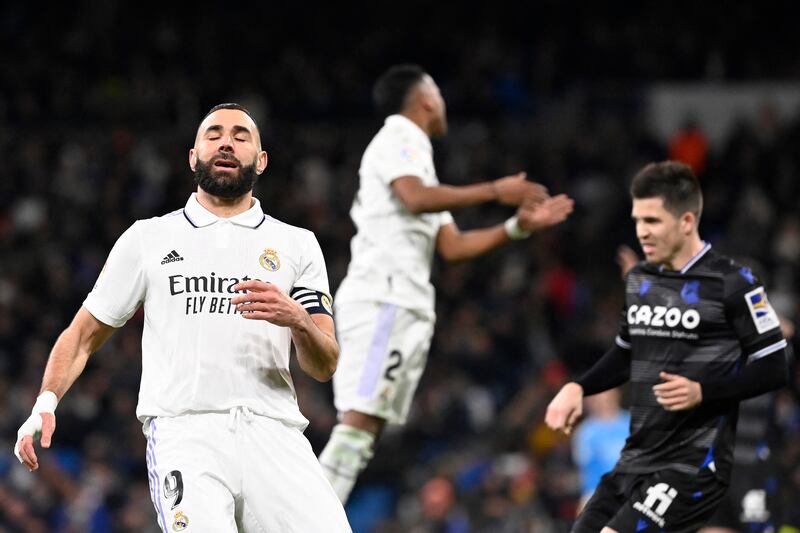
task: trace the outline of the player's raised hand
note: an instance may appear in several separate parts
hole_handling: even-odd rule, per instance
[[[244,318],[254,320],[265,320],[279,326],[286,327],[298,326],[307,314],[302,306],[274,284],[256,280],[249,280],[233,285],[233,291],[247,291],[246,294],[237,295],[231,298],[231,303],[235,305]]]
[[[626,245],[620,245],[617,250],[616,261],[620,268],[621,276],[624,278],[629,271],[638,263],[639,257],[633,249]]]
[[[531,232],[560,223],[565,220],[574,209],[574,201],[565,194],[561,194],[553,197],[550,197],[539,203],[525,201],[517,210],[518,223],[521,229]]]
[[[563,386],[559,392],[548,405],[545,418],[545,422],[549,427],[555,431],[560,431],[567,435],[569,435],[582,414],[583,390],[581,386],[574,382],[570,382]]]
[[[526,172],[520,172],[516,174],[500,178],[492,182],[496,192],[498,202],[507,205],[518,206],[526,202],[538,203],[544,200],[548,197],[547,189],[540,184],[526,180],[527,176]]]
[[[682,376],[667,373],[662,371],[659,375],[663,382],[653,386],[654,393],[659,404],[667,411],[676,411],[692,409],[702,402],[702,389],[699,383]]]
[[[19,461],[32,471],[37,469],[39,465],[34,446],[34,440],[40,436],[40,445],[44,448],[50,447],[56,424],[54,412],[58,402],[57,396],[52,391],[45,391],[38,397],[29,417],[18,430],[18,437],[14,448],[14,452]]]

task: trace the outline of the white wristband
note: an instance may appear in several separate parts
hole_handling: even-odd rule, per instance
[[[504,228],[507,235],[510,239],[514,240],[518,240],[528,238],[531,234],[531,232],[523,229],[519,226],[518,217],[515,215],[506,220],[504,224]]]
[[[45,413],[54,413],[58,403],[58,399],[55,393],[48,391],[43,391],[37,398],[32,410],[32,414]]]

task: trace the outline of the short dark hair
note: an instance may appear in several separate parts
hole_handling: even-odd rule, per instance
[[[675,161],[665,161],[649,164],[640,170],[633,179],[630,190],[632,198],[639,199],[662,197],[665,209],[677,217],[686,212],[692,212],[698,220],[702,212],[703,202],[702,193],[698,179],[688,165]]]
[[[201,122],[211,114],[219,110],[223,109],[227,109],[238,110],[243,112],[250,117],[254,124],[256,124],[256,128],[259,128],[254,118],[250,112],[243,106],[237,103],[230,102],[228,103],[223,103],[216,105],[209,110],[203,118]]]
[[[394,114],[402,111],[411,89],[422,80],[426,73],[420,66],[413,64],[401,64],[390,67],[377,81],[373,89],[373,99],[378,111],[384,115]]]

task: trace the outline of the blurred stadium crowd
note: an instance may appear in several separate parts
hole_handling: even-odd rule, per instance
[[[741,121],[720,145],[705,144],[701,124],[664,142],[647,131],[640,94],[646,83],[661,80],[744,80],[798,77],[800,62],[779,50],[796,44],[797,33],[778,31],[790,18],[779,18],[757,48],[745,44],[767,34],[747,5],[726,7],[736,24],[710,24],[715,13],[699,5],[696,20],[677,26],[682,13],[665,5],[653,13],[590,11],[575,20],[554,2],[539,3],[536,18],[524,24],[510,15],[475,12],[475,20],[443,30],[436,25],[441,8],[422,21],[413,13],[397,13],[395,27],[330,24],[331,5],[297,27],[284,28],[264,7],[257,9],[258,30],[219,34],[222,7],[183,19],[175,14],[156,20],[111,1],[76,15],[61,5],[42,20],[31,5],[10,6],[0,20],[0,398],[0,531],[157,532],[147,484],[143,434],[134,414],[140,369],[141,310],[95,357],[59,407],[54,448],[43,455],[41,470],[31,476],[11,454],[16,432],[37,395],[49,348],[90,290],[115,239],[134,221],[180,208],[193,188],[186,157],[198,121],[211,105],[232,99],[249,107],[259,121],[271,164],[255,190],[268,214],[315,231],[325,252],[332,290],[344,276],[353,229],[348,216],[362,150],[382,121],[371,112],[370,89],[376,75],[398,59],[420,62],[440,83],[449,107],[452,134],[434,145],[440,179],[445,183],[467,183],[527,169],[529,177],[576,198],[576,214],[561,227],[468,264],[436,264],[433,283],[438,287],[437,328],[429,364],[406,429],[385,434],[347,509],[356,532],[561,532],[573,517],[580,492],[568,442],[543,427],[544,408],[563,381],[601,355],[615,335],[623,291],[615,256],[618,244],[635,245],[626,183],[641,164],[673,156],[690,160],[701,177],[707,201],[700,234],[722,250],[754,266],[767,281],[774,307],[789,320],[800,321],[800,115],[786,121],[765,105],[757,121]],[[776,459],[783,467],[782,489],[787,496],[800,494],[800,376],[794,366],[791,388],[779,393],[775,418]],[[335,421],[330,389],[294,371],[300,404],[311,425],[305,433],[319,452]],[[498,223],[511,213],[499,206],[454,213],[461,228]],[[276,15],[299,22],[300,12],[281,6]]]

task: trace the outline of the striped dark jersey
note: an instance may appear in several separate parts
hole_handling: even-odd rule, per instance
[[[686,377],[697,382],[718,379],[738,371],[747,360],[766,356],[787,346],[780,332],[777,316],[770,306],[761,282],[749,269],[716,252],[708,245],[680,271],[670,271],[642,262],[631,270],[626,279],[626,307],[622,314],[620,331],[616,341],[620,347],[631,350],[631,432],[616,467],[617,472],[646,473],[668,468],[694,475],[707,466],[725,480],[730,478],[738,402],[704,402],[696,408],[685,411],[665,411],[657,402],[652,386],[661,382],[659,375],[661,371]]]

